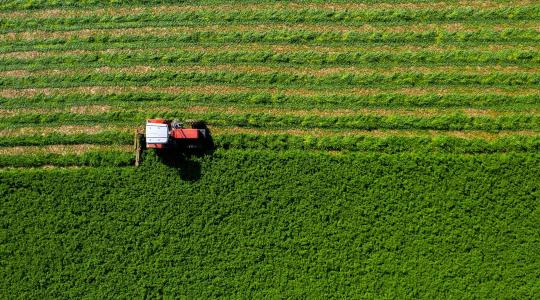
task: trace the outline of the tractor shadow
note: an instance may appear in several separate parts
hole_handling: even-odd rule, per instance
[[[165,165],[176,170],[180,178],[185,181],[198,181],[201,177],[201,167],[200,158],[207,156],[212,156],[215,150],[215,147],[210,130],[204,124],[207,133],[205,138],[201,142],[203,147],[196,149],[164,149],[156,153],[160,161]]]

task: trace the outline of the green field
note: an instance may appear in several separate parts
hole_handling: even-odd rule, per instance
[[[295,1],[139,0],[124,4],[120,1],[5,0],[0,5],[0,298],[197,298],[220,297],[245,298],[533,298],[540,293],[540,21],[540,5],[534,1],[481,0],[440,2],[413,0]],[[202,156],[187,156],[168,162],[147,151],[141,167],[134,167],[133,134],[149,118],[204,119],[208,124],[216,149]]]

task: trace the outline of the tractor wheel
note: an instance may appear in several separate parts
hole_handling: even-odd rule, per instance
[[[195,129],[204,129],[206,128],[206,124],[204,121],[200,120],[186,120],[185,122],[190,128]]]

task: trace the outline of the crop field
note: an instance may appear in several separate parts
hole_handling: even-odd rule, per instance
[[[327,1],[215,0],[183,1],[168,0],[5,0],[0,2],[0,298],[209,298],[533,298],[540,294],[540,5],[538,1],[480,0],[475,1],[375,0]],[[204,156],[180,157],[171,165],[148,150],[140,167],[134,167],[133,135],[149,118],[206,120],[216,149]]]

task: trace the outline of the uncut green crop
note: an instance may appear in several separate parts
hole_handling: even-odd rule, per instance
[[[540,157],[536,154],[459,155],[421,154],[387,155],[334,155],[301,151],[217,151],[214,156],[187,161],[176,169],[148,156],[140,168],[92,168],[0,171],[0,227],[2,231],[2,257],[1,296],[27,298],[136,298],[140,297],[207,298],[234,296],[251,298],[282,297],[300,298],[365,297],[533,298],[538,293],[537,278],[540,258],[537,250],[540,246],[537,207]]]

